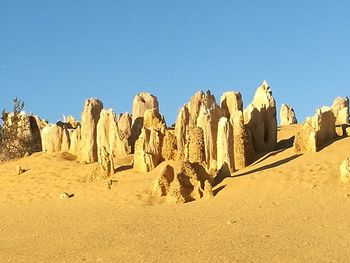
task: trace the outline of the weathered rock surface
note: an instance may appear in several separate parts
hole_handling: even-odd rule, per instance
[[[163,160],[162,153],[163,140],[165,135],[166,126],[162,117],[156,108],[151,110],[146,110],[144,117],[144,121],[142,130],[141,134],[135,144],[134,163],[134,169],[141,172],[148,172],[152,170]]]
[[[70,138],[70,142],[69,153],[74,154],[72,155],[78,156],[81,154],[81,150],[80,146],[81,142],[81,129],[80,124],[74,129],[70,129],[68,130]]]
[[[348,157],[341,163],[340,168],[340,180],[344,183],[349,183],[350,181],[350,158]]]
[[[256,153],[263,152],[272,150],[275,148],[277,141],[277,129],[276,108],[276,104],[274,99],[272,95],[272,92],[265,80],[259,88],[256,91],[253,101],[244,111],[244,120],[252,136],[254,148]]]
[[[334,100],[332,107],[331,107],[333,112],[336,119],[336,125],[348,124],[349,122],[349,98],[347,97],[344,98],[338,97]]]
[[[205,151],[204,136],[202,128],[195,127],[191,129],[190,128],[188,135],[187,143],[186,148],[186,160],[187,160],[192,163],[205,163],[206,160],[205,155]]]
[[[47,125],[48,125],[47,121],[45,120],[40,119],[38,116],[33,115],[29,115],[28,118],[29,126],[31,141],[31,148],[33,152],[35,152],[42,151],[41,132],[43,128]]]
[[[212,185],[207,179],[204,184],[204,188],[203,197],[205,199],[210,199],[214,197],[212,186]]]
[[[185,149],[186,145],[186,136],[188,136],[189,122],[189,112],[187,107],[186,105],[182,107],[179,110],[175,125],[175,134],[177,142],[177,148],[180,160],[181,159],[185,159],[186,152],[187,150]]]
[[[281,126],[295,124],[297,123],[297,121],[294,110],[293,108],[285,104],[282,104],[280,110],[280,124]]]
[[[216,103],[214,95],[212,95],[210,91],[205,92],[201,91],[197,91],[191,98],[187,105],[186,105],[188,109],[189,115],[189,122],[188,124],[189,128],[196,127],[198,127],[197,123],[200,112],[202,108],[206,111],[210,110],[211,109],[217,108],[218,106]]]
[[[234,117],[238,110],[239,111],[243,111],[243,104],[242,97],[240,92],[224,92],[222,96],[221,97],[220,106],[224,111],[225,114],[224,115],[229,119],[234,118]]]
[[[152,183],[150,188],[149,193],[152,196],[158,196],[156,197],[165,196],[169,191],[171,182],[174,180],[174,169],[170,165],[166,165],[161,171],[159,177],[155,179]]]
[[[302,127],[302,129],[296,136],[293,147],[295,152],[316,152],[320,150],[324,145],[331,141],[336,137],[335,124],[335,119],[334,114],[331,108],[327,107],[324,107],[317,109],[316,114],[312,117],[307,118],[305,122]]]
[[[131,143],[132,151],[134,151],[134,146],[136,141],[139,137],[141,133],[141,131],[143,127],[143,120],[146,110],[151,110],[153,109],[159,113],[159,106],[157,98],[151,94],[143,92],[138,94],[134,97],[132,109],[132,132]]]
[[[75,129],[81,124],[72,116],[63,116],[63,122],[66,124],[67,128],[71,129]]]
[[[164,165],[158,177],[152,182],[150,190],[150,194],[154,196],[166,196],[166,201],[168,204],[183,203],[190,201],[201,199],[205,194],[205,198],[209,198],[213,195],[212,190],[211,184],[208,180],[212,181],[212,179],[206,174],[201,173],[197,163],[197,167],[190,163],[185,161],[180,161],[174,162]],[[206,170],[202,166],[198,165],[204,170]]]
[[[96,130],[97,138],[97,151],[98,161],[101,166],[106,173],[106,177],[114,173],[114,161],[113,163],[114,155],[114,148],[117,132],[116,116],[112,109],[107,110],[102,108],[100,115],[97,125],[97,132]]]
[[[93,163],[98,161],[97,146],[97,124],[100,117],[100,113],[103,108],[103,104],[100,100],[92,98],[85,101],[84,107],[81,116],[81,139],[80,146],[81,150],[80,161],[87,163]]]
[[[165,133],[164,140],[163,138],[162,152],[162,156],[164,160],[173,160],[177,159],[177,142],[176,137],[172,131],[166,130]]]
[[[343,98],[339,97],[337,97],[334,101],[332,106],[332,110],[334,114],[336,121],[336,132],[338,136],[348,136],[346,129],[349,123],[349,101],[348,97]]]
[[[62,148],[62,144],[63,138],[64,128],[55,124],[51,124],[44,127],[41,133],[42,149],[43,152],[46,153],[60,152]]]
[[[249,115],[249,119],[253,119],[249,130],[244,123],[243,115],[242,111],[243,107],[242,97],[239,92],[225,92],[221,97],[220,107],[216,103],[215,98],[209,91],[205,93],[202,91],[195,93],[187,104],[180,108],[176,121],[175,128],[175,133],[177,140],[178,155],[180,159],[192,162],[197,162],[204,163],[207,169],[213,174],[220,169],[226,163],[230,171],[235,171],[235,158],[234,156],[235,148],[234,144],[235,130],[237,143],[236,149],[237,153],[237,167],[246,168],[254,153],[251,133],[258,131],[263,136],[261,148],[266,149],[266,145],[273,147],[273,141],[277,141],[277,129],[275,104],[269,88],[266,83],[257,91],[256,98],[250,106],[257,115],[253,117]],[[257,134],[256,141],[260,138]],[[202,140],[204,143],[204,153],[203,150],[203,145]],[[271,120],[267,117],[271,116]]]
[[[235,168],[234,165],[234,154],[233,149],[234,151],[233,142],[233,129],[231,124],[227,118],[226,117],[222,117],[219,121],[218,127],[217,140],[217,168],[219,171],[222,167],[222,166],[226,164],[231,172],[233,172]]]
[[[151,94],[147,93],[139,93],[134,97],[132,111],[132,123],[134,124],[138,118],[144,119],[143,118],[146,110],[151,109],[155,109],[158,113],[159,111],[159,107],[157,98]]]
[[[132,149],[131,144],[131,139],[132,133],[131,135],[132,123],[132,118],[130,114],[128,113],[124,113],[117,116],[117,131],[115,145],[115,154],[119,156],[124,156],[131,153]]]
[[[253,160],[254,156],[254,149],[252,139],[249,134],[244,123],[243,115],[242,111],[238,111],[232,120],[233,132],[233,146],[234,166],[235,170],[239,170],[244,168],[248,166]]]

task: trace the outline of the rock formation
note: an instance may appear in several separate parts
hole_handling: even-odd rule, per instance
[[[147,93],[139,93],[134,97],[132,109],[132,135],[131,140],[132,152],[134,149],[134,145],[140,134],[143,126],[143,120],[145,111],[148,110],[153,109],[159,113],[159,106],[157,98],[151,94]]]
[[[347,134],[346,129],[349,123],[349,101],[348,97],[343,98],[339,97],[337,97],[334,101],[332,106],[332,110],[334,114],[336,123],[336,132],[338,136],[347,136]]]
[[[149,109],[156,109],[157,112],[159,112],[159,107],[157,98],[151,94],[147,93],[139,93],[134,97],[132,111],[132,123],[134,124],[139,118],[143,119],[145,111]]]
[[[100,117],[100,113],[103,108],[103,105],[101,101],[93,98],[94,99],[89,99],[85,101],[84,107],[83,111],[81,115],[81,136],[80,149],[81,147],[80,161],[87,163],[92,163],[97,162],[98,158],[97,151],[97,124]]]
[[[143,127],[140,135],[135,144],[134,163],[134,169],[141,172],[148,172],[152,170],[163,160],[162,153],[163,140],[165,135],[166,126],[162,117],[159,113],[157,109],[152,109],[150,110],[146,110],[144,116]]]
[[[208,180],[212,181],[212,179],[205,174],[198,173],[198,166],[196,169],[192,163],[184,161],[180,161],[174,162],[174,161],[170,164],[166,164],[162,169],[159,176],[152,182],[150,189],[150,195],[155,196],[166,196],[166,202],[169,204],[180,203],[184,203],[189,201],[201,199],[205,193],[205,198],[210,198],[212,195],[212,191],[211,184]]]
[[[327,107],[324,107],[317,109],[316,114],[312,117],[307,118],[305,122],[302,127],[301,131],[297,134],[294,143],[294,151],[303,153],[304,152],[316,152],[320,150],[325,144],[332,140],[336,137],[335,126],[335,119],[334,114],[331,108]]]
[[[232,126],[228,119],[226,117],[222,117],[219,121],[218,127],[217,138],[217,169],[219,170],[224,166],[222,165],[227,165],[230,171],[233,172],[235,168],[234,165],[234,156],[233,149],[234,151],[233,142],[233,133]]]
[[[212,190],[212,185],[207,179],[204,184],[204,188],[203,197],[205,199],[210,199],[214,197],[213,188]]]
[[[115,153],[114,152],[114,148],[117,131],[116,116],[112,109],[107,110],[102,108],[100,115],[97,125],[97,132],[96,130],[97,137],[96,142],[97,140],[97,153],[98,161],[101,166],[106,173],[107,176],[111,175],[114,171],[114,161],[113,161]]]
[[[234,166],[235,170],[239,170],[244,168],[248,166],[253,160],[254,156],[254,149],[252,139],[249,134],[244,124],[243,113],[242,111],[238,111],[232,120],[233,132],[233,146]]]
[[[117,116],[117,131],[115,143],[115,154],[118,156],[124,156],[131,153],[132,149],[131,148],[131,139],[132,133],[131,135],[132,123],[132,118],[130,114],[128,113],[124,113]]]
[[[187,144],[185,150],[186,148],[186,154],[185,152],[186,160],[187,160],[192,163],[205,163],[206,160],[205,155],[205,151],[204,136],[202,128],[195,127],[191,129],[190,128],[188,135]]]
[[[244,111],[244,120],[249,130],[252,137],[253,141],[254,148],[257,153],[261,152],[270,151],[274,149],[276,145],[277,141],[277,129],[276,108],[275,101],[272,95],[272,92],[265,80],[260,87],[256,90],[253,101]]]
[[[67,132],[66,131],[63,127],[56,124],[51,124],[44,127],[41,133],[42,149],[43,152],[46,153],[60,152],[62,148],[63,136],[63,134]]]
[[[69,153],[70,153],[76,156],[79,156],[81,152],[80,144],[81,140],[81,128],[79,123],[75,129],[70,129],[68,130],[70,138],[70,142]]]
[[[78,121],[72,116],[63,116],[63,122],[66,124],[67,128],[71,129],[75,129],[80,125]]]
[[[242,97],[239,92],[226,92],[221,96],[220,107],[216,103],[215,98],[209,91],[205,93],[202,91],[195,93],[187,104],[180,108],[175,125],[175,133],[177,140],[178,158],[186,161],[203,163],[208,170],[214,175],[226,163],[230,172],[235,171],[235,158],[237,163],[237,167],[244,168],[252,158],[254,152],[251,133],[261,128],[261,133],[263,137],[262,146],[265,149],[267,145],[272,147],[273,143],[277,141],[277,129],[275,109],[275,103],[272,97],[270,90],[266,83],[262,87],[258,89],[257,94],[253,102],[250,106],[257,114],[257,118],[249,115],[250,130],[248,130],[248,125],[245,125],[242,111],[243,107]],[[238,141],[235,147],[234,138]],[[257,134],[255,137],[258,142],[259,137]],[[238,157],[234,157],[235,150]],[[204,152],[202,142],[204,142]]]
[[[332,107],[332,110],[336,119],[336,125],[348,124],[349,122],[349,98],[347,97],[344,98],[338,97],[334,100]]]
[[[204,157],[207,168],[213,171],[217,170],[217,144],[216,146],[218,125],[219,119],[224,116],[224,111],[216,104],[214,96],[208,90],[205,94],[202,90],[193,95],[188,103],[180,109],[175,126],[175,134],[177,138],[177,142],[179,154],[184,160],[188,160],[190,158],[189,153],[189,142],[187,141],[190,137],[191,130],[195,128],[201,128],[203,133],[204,147]]]
[[[230,119],[234,118],[234,117],[238,110],[239,111],[243,111],[243,104],[242,97],[240,92],[224,92],[222,96],[221,97],[220,107],[224,110],[225,114],[225,116],[229,118]]]
[[[152,183],[150,188],[149,193],[152,196],[158,196],[156,197],[165,196],[168,192],[170,187],[170,183],[174,180],[174,169],[170,165],[166,165],[161,171],[159,177],[155,179]]]
[[[165,133],[164,140],[163,138],[162,152],[162,156],[164,160],[173,160],[177,159],[177,142],[176,137],[173,132],[174,131],[166,130]]]
[[[297,123],[297,118],[296,120],[294,109],[291,107],[285,104],[282,104],[280,110],[280,124],[281,126],[295,124]]]
[[[59,121],[55,124],[48,124],[42,129],[41,134],[42,151],[47,153],[60,152],[67,152],[77,156],[81,153],[80,148],[80,142],[81,138],[80,129],[80,124],[75,120],[74,129],[71,123],[61,122],[63,121]]]
[[[350,181],[350,158],[346,158],[341,164],[340,167],[340,180],[344,183],[349,183]]]
[[[188,136],[189,122],[189,112],[187,107],[186,105],[182,107],[179,110],[175,125],[175,134],[177,142],[177,146],[178,154],[180,159],[185,159],[186,149],[186,136]]]

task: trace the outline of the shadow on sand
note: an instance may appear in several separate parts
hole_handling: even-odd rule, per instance
[[[264,171],[269,169],[274,168],[287,163],[301,156],[303,154],[296,154],[294,155],[289,157],[275,162],[271,164],[266,165],[252,170],[242,173],[231,176],[231,178],[244,176],[247,175],[258,172]]]
[[[123,165],[115,169],[114,168],[114,173],[120,172],[134,168],[133,167],[132,163],[131,165]]]

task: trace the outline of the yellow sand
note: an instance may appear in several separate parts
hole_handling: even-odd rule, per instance
[[[283,128],[279,131],[280,149],[263,157],[253,165],[236,173],[214,188],[216,195],[213,199],[196,201],[182,205],[166,205],[163,198],[149,198],[148,189],[156,174],[139,174],[130,169],[131,157],[121,163],[120,171],[113,176],[111,190],[107,189],[106,182],[88,182],[88,176],[94,165],[81,165],[67,156],[35,154],[29,157],[0,164],[0,262],[350,262],[350,186],[339,182],[339,165],[350,152],[350,138],[338,140],[318,153],[299,156],[294,155],[285,140],[294,135],[299,126],[295,125]],[[58,199],[61,192],[75,193],[71,199]],[[21,175],[15,174],[18,162],[27,171]]]

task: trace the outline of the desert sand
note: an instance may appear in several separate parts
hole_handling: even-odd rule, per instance
[[[348,262],[350,257],[350,226],[349,222],[350,208],[350,185],[341,183],[339,179],[339,165],[348,155],[350,147],[350,137],[339,139],[317,153],[295,154],[292,150],[292,139],[301,126],[289,125],[278,129],[278,149],[263,156],[251,165],[226,178],[214,188],[215,197],[209,200],[202,199],[184,204],[167,205],[164,197],[156,198],[148,195],[149,186],[163,165],[148,173],[135,172],[131,167],[132,155],[120,161],[116,173],[110,178],[112,184],[109,190],[106,181],[89,182],[89,176],[95,164],[80,165],[71,155],[63,153],[36,153],[30,156],[0,164],[0,262]],[[68,199],[59,199],[62,191],[75,195]],[[19,176],[15,170],[18,164],[26,171]]]

